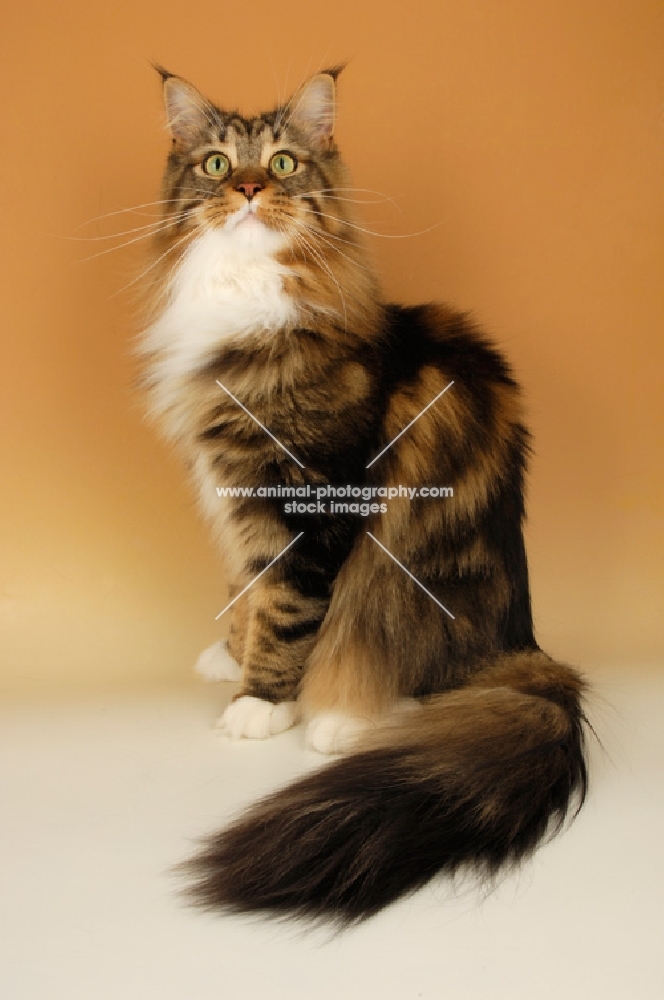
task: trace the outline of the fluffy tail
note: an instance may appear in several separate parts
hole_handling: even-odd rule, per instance
[[[196,879],[188,891],[194,902],[206,908],[237,912],[261,911],[330,919],[343,924],[361,920],[441,873],[469,867],[487,875],[528,855],[545,833],[558,831],[571,804],[580,808],[586,793],[581,679],[572,669],[556,663],[538,651],[501,656],[461,688],[430,700],[419,713],[407,713],[400,721],[374,734],[364,747],[258,802],[230,826],[210,838],[205,848],[182,867]]]

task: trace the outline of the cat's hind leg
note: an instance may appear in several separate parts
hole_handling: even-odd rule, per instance
[[[307,720],[306,741],[308,747],[324,754],[346,753],[352,749],[364,734],[377,726],[390,712],[398,697],[389,679],[389,672],[377,670],[376,661],[380,651],[372,652],[352,635],[352,629],[338,642],[345,629],[332,630],[333,619],[326,623],[311,657],[303,683],[302,699],[305,716]]]
[[[443,624],[434,604],[393,561],[377,552],[375,543],[365,535],[360,538],[336,579],[328,612],[307,665],[301,695],[304,716],[308,720],[306,738],[311,748],[323,753],[344,753],[353,748],[364,734],[388,724],[397,712],[420,707],[413,696],[422,690],[428,663],[442,657]]]

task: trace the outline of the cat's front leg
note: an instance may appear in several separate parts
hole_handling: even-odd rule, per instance
[[[249,617],[249,595],[245,593],[240,596],[230,611],[231,615],[231,620],[227,645],[230,656],[239,664],[243,664]],[[229,595],[232,599],[242,591],[238,584],[230,590]]]
[[[241,595],[242,584],[232,584],[229,589],[229,597],[236,600],[228,611],[231,619],[228,640],[219,640],[201,652],[194,666],[194,671],[206,681],[225,681],[236,682],[241,680],[243,675],[242,667],[248,622],[248,594]]]
[[[299,719],[298,693],[305,665],[326,610],[327,600],[303,596],[295,587],[284,581],[272,585],[259,580],[247,595],[247,622],[244,647],[242,689],[220,718],[220,726],[230,737],[262,739],[275,735],[295,725]]]

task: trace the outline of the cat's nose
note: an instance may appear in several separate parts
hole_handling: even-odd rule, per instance
[[[236,185],[236,190],[240,191],[244,194],[248,201],[251,201],[256,194],[263,189],[263,184],[256,182],[242,182]]]

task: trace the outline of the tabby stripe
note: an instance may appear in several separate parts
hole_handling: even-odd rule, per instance
[[[315,618],[298,623],[284,626],[273,624],[272,631],[275,637],[280,641],[288,643],[294,642],[300,639],[313,634],[319,629],[322,623],[322,618]]]

